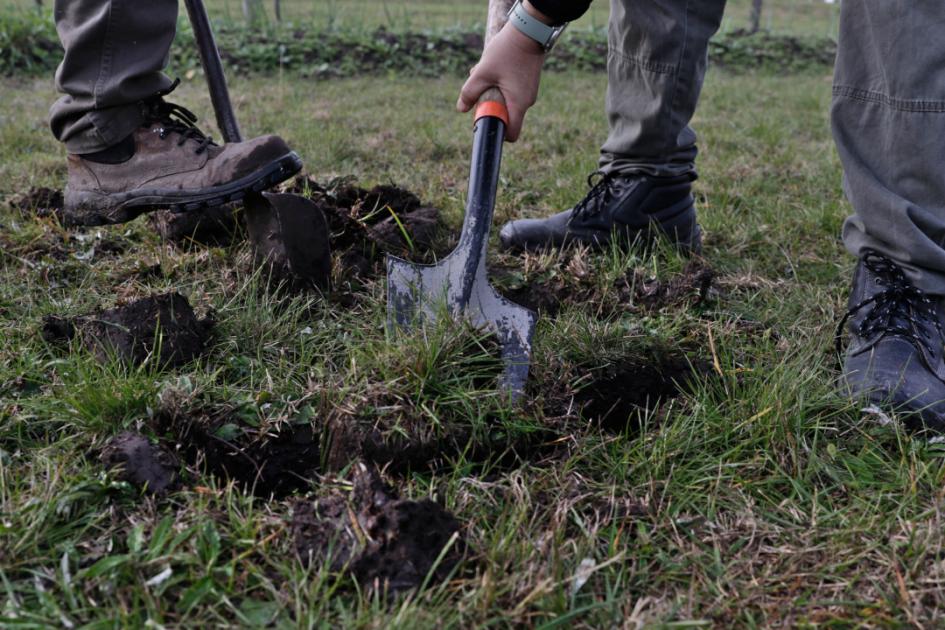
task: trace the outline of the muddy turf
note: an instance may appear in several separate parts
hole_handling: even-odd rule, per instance
[[[590,422],[609,432],[624,433],[639,430],[643,419],[696,382],[713,376],[706,360],[664,347],[599,365],[589,363],[576,367],[576,389],[549,392],[559,407],[542,411],[557,419],[525,433],[494,437],[502,419],[486,420],[486,432],[478,432],[468,423],[456,422],[434,431],[396,419],[399,428],[382,417],[316,417],[267,432],[256,431],[240,420],[240,410],[225,405],[188,407],[162,400],[140,432],[121,432],[106,443],[98,456],[108,472],[145,493],[163,496],[202,475],[211,475],[222,485],[231,482],[262,500],[306,493],[325,475],[350,471],[352,491],[294,503],[292,522],[297,551],[306,562],[319,562],[339,573],[349,573],[366,588],[391,594],[448,578],[467,552],[457,519],[433,501],[399,501],[394,490],[380,480],[378,469],[390,476],[445,470],[459,456],[469,463],[507,467],[538,459],[554,459],[555,446]],[[414,193],[389,184],[363,189],[345,177],[324,186],[306,176],[281,187],[312,199],[329,220],[331,249],[339,264],[339,288],[316,298],[345,302],[355,298],[350,285],[381,274],[387,252],[419,262],[432,262],[449,251],[438,209],[422,203]],[[204,353],[213,334],[213,313],[201,321],[185,297],[175,292],[139,298],[107,309],[72,317],[47,315],[39,333],[55,352],[87,352],[100,363],[136,367],[151,363],[159,371],[192,363]],[[617,282],[613,308],[636,310],[697,305],[707,300],[715,273],[698,260],[664,283],[635,269]],[[155,212],[149,224],[165,242],[180,246],[234,243],[245,233],[239,208],[222,207],[194,213]],[[596,299],[594,287],[537,281],[503,290],[507,296],[552,318],[564,304]],[[472,347],[469,365],[482,389],[494,389],[501,369],[497,346],[488,336],[466,328]],[[53,218],[61,216],[62,191],[38,188],[12,198],[8,205],[23,218]],[[286,296],[298,288],[270,284],[259,289]],[[499,281],[515,272],[500,269]]]
[[[703,135],[702,176],[696,188],[707,237],[705,258],[683,259],[663,244],[630,252],[569,250],[523,255],[490,252],[491,281],[505,296],[540,313],[531,377],[522,407],[510,407],[494,388],[502,367],[492,338],[460,325],[395,336],[385,331],[384,255],[430,263],[450,251],[458,233],[468,156],[469,124],[447,112],[453,82],[397,79],[318,83],[314,101],[306,84],[281,83],[266,107],[243,102],[248,131],[283,131],[308,162],[307,173],[284,186],[313,200],[328,218],[333,251],[332,290],[326,294],[277,286],[254,267],[238,207],[193,214],[153,213],[126,226],[65,230],[58,221],[63,170],[57,147],[29,115],[52,95],[46,85],[15,81],[15,111],[0,110],[16,124],[0,131],[5,182],[0,222],[0,626],[195,626],[472,627],[764,626],[818,624],[882,626],[940,622],[940,489],[945,473],[938,446],[914,440],[836,394],[831,340],[852,267],[836,237],[845,211],[826,123],[828,77],[712,76],[698,122]],[[560,133],[531,136],[508,150],[496,221],[548,213],[579,198],[596,156],[574,149],[604,133],[599,99],[584,95],[565,107],[537,107],[529,122]],[[601,77],[549,75],[545,90],[599,95]],[[206,105],[199,84],[182,87],[182,100]],[[234,94],[270,89],[252,78],[235,82]],[[390,108],[405,91],[419,96],[413,111]],[[775,103],[791,113],[774,123]]]

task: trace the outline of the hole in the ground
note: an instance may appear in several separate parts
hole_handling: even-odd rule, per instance
[[[698,381],[714,374],[710,362],[698,359],[691,359],[681,355],[657,355],[652,356],[625,358],[610,364],[603,368],[585,368],[584,374],[576,385],[578,389],[575,398],[583,417],[598,424],[607,431],[616,432],[637,431],[646,414],[654,412],[663,403],[691,390]]]

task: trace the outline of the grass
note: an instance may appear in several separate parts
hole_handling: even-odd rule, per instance
[[[470,27],[484,23],[487,2],[466,2],[459,0],[398,0],[283,0],[282,5],[283,20],[341,29],[373,29],[381,26],[398,31]],[[762,18],[762,27],[777,33],[823,37],[835,35],[839,4],[828,4],[820,0],[766,0]],[[751,0],[729,0],[722,32],[748,27]],[[243,20],[240,0],[205,0],[211,16],[225,22],[239,22]],[[609,13],[609,3],[605,0],[594,0],[588,13],[572,26],[579,29],[598,29],[606,26]],[[12,5],[27,8],[33,5],[32,0],[12,0]],[[263,5],[270,20],[274,19],[272,3],[264,0]]]
[[[717,290],[704,305],[645,309],[617,302],[612,286],[629,272],[674,278],[686,263],[672,252],[513,256],[494,254],[493,264],[518,269],[527,283],[553,277],[591,292],[538,325],[529,405],[511,411],[469,373],[484,364],[455,331],[399,340],[384,333],[383,279],[352,285],[345,305],[308,296],[281,299],[262,290],[248,267],[246,246],[178,248],[161,243],[142,220],[123,226],[66,233],[53,221],[0,210],[0,624],[6,627],[262,626],[291,627],[607,627],[936,626],[941,624],[943,449],[872,421],[834,392],[833,329],[843,307],[852,265],[836,236],[846,212],[827,120],[831,81],[827,75],[732,75],[711,73],[695,125],[701,136],[699,199],[707,261],[718,271]],[[356,412],[375,419],[398,408],[415,422],[447,427],[462,421],[487,430],[499,416],[514,433],[548,421],[554,397],[575,387],[580,366],[598,366],[664,346],[685,348],[690,356],[708,361],[715,375],[643,419],[642,429],[608,434],[589,425],[566,435],[566,450],[504,466],[459,458],[435,472],[413,471],[394,480],[407,497],[440,496],[461,521],[475,554],[452,580],[391,602],[360,594],[347,579],[300,565],[287,532],[290,500],[260,500],[206,475],[163,500],[143,498],[90,457],[111,434],[140,424],[167,396],[240,405],[267,426],[308,405],[315,417]],[[459,81],[395,77],[320,82],[239,77],[231,85],[245,133],[281,132],[319,181],[353,173],[366,183],[396,181],[444,210],[453,229],[460,223],[468,164],[470,120],[451,111]],[[605,79],[599,75],[551,74],[520,142],[506,151],[496,220],[543,215],[572,203],[582,195],[607,126],[602,110]],[[121,299],[179,289],[199,311],[215,309],[219,327],[206,359],[175,371],[98,364],[78,347],[67,353],[46,345],[37,333],[43,314],[79,314]],[[49,80],[3,79],[0,136],[0,194],[7,196],[35,185],[61,187],[66,175],[63,155],[39,115],[55,96]],[[187,81],[174,97],[207,117],[211,108],[199,81]],[[87,253],[98,237],[125,242],[124,251]],[[164,272],[157,276],[135,273],[157,263]]]

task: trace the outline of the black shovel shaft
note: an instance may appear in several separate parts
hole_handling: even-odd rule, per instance
[[[194,33],[202,66],[205,73],[216,118],[225,142],[241,142],[242,136],[231,102],[222,63],[205,6],[201,0],[185,0],[185,4]]]
[[[474,138],[466,210],[458,247],[468,253],[464,264],[462,300],[463,305],[468,303],[477,271],[485,254],[495,206],[505,133],[505,123],[500,119],[489,115],[477,120],[474,130]]]

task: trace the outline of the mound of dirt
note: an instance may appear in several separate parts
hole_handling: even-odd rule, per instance
[[[171,436],[172,448],[187,464],[225,481],[234,481],[242,488],[262,498],[273,496],[280,498],[309,487],[321,464],[319,440],[310,424],[281,426],[277,432],[262,432],[253,430],[240,420],[236,409],[225,407],[219,409],[163,410],[156,416],[155,431],[162,435]]]
[[[657,409],[659,405],[690,390],[696,382],[714,374],[710,362],[689,358],[679,354],[655,352],[646,357],[628,357],[612,363],[603,368],[585,368],[584,374],[579,380],[575,401],[581,408],[582,416],[610,432],[623,432],[637,429],[644,415]]]
[[[199,320],[187,300],[177,292],[140,299],[111,309],[73,318],[50,316],[44,317],[42,335],[50,343],[64,343],[76,337],[99,361],[106,362],[113,356],[128,364],[139,365],[156,353],[158,362],[165,367],[174,367],[189,363],[202,354],[213,323],[212,319]]]
[[[120,478],[151,494],[162,495],[172,489],[178,482],[179,461],[160,445],[152,444],[148,438],[136,432],[122,432],[111,439],[102,450],[100,458],[107,468],[115,471]]]
[[[695,260],[688,263],[681,273],[663,281],[648,276],[639,270],[635,270],[627,279],[627,293],[632,286],[633,300],[647,308],[655,310],[666,307],[695,306],[706,301],[717,275],[715,271],[700,260]]]
[[[388,253],[412,260],[427,261],[433,253],[437,234],[441,226],[440,212],[436,208],[423,204],[417,196],[410,191],[391,185],[381,185],[366,189],[356,186],[348,179],[336,180],[324,186],[309,178],[299,178],[285,191],[300,194],[307,194],[325,213],[331,232],[330,242],[333,252],[338,252],[347,273],[362,276],[368,276],[382,271],[381,264]]]
[[[241,229],[242,220],[240,211],[229,205],[195,211],[177,213],[167,210],[161,210],[151,213],[148,217],[149,224],[162,239],[176,243],[192,242],[209,245],[224,246],[230,244]]]
[[[357,186],[350,177],[336,179],[324,186],[311,178],[299,177],[283,187],[281,191],[310,197],[325,214],[329,224],[331,252],[338,252],[345,276],[369,277],[383,273],[383,260],[388,253],[419,262],[430,262],[438,252],[434,249],[441,226],[440,210],[423,203],[414,193],[393,185],[381,185],[368,189]],[[147,220],[156,233],[167,241],[180,244],[190,242],[217,246],[230,244],[243,228],[244,220],[240,211],[228,205],[194,212],[174,213],[162,209],[150,213]],[[12,198],[9,203],[22,213],[40,216],[60,215],[63,202],[63,192],[47,188],[36,188]]]
[[[374,469],[359,462],[353,467],[351,492],[337,491],[318,499],[300,501],[295,504],[291,527],[297,553],[305,561],[315,565],[326,565],[334,572],[347,571],[369,590],[390,594],[418,588],[430,574],[432,584],[447,578],[462,560],[466,552],[466,545],[460,534],[461,527],[456,518],[437,503],[431,500],[413,501],[400,499],[394,489],[383,482]]]
[[[33,215],[41,217],[51,216],[61,216],[64,201],[62,191],[43,187],[33,187],[27,192],[14,196],[9,202],[10,206],[24,215]]]

